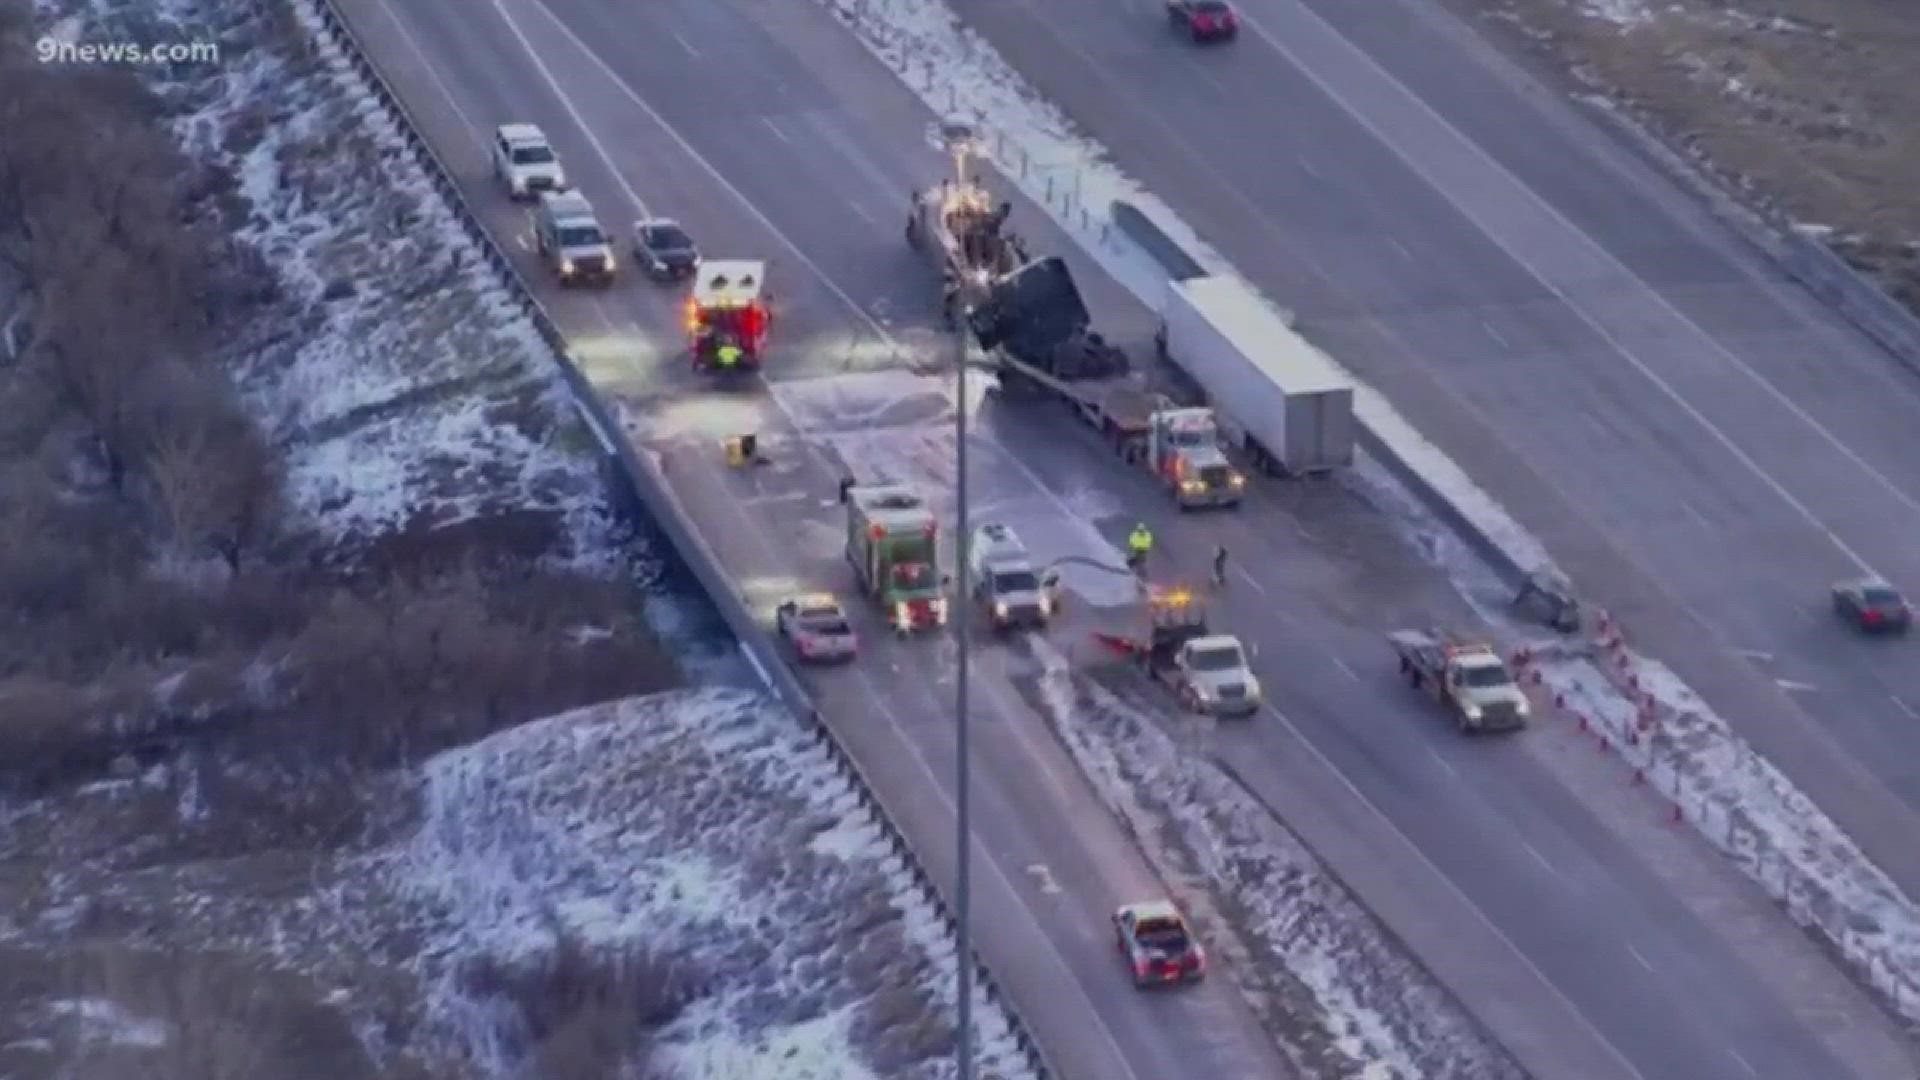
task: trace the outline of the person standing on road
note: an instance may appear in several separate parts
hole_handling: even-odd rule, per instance
[[[1128,537],[1128,562],[1130,567],[1138,571],[1144,564],[1153,547],[1153,535],[1144,523],[1137,523]]]
[[[1226,583],[1226,574],[1228,554],[1227,550],[1223,544],[1216,546],[1213,558],[1212,571],[1213,581],[1216,587],[1224,587]]]

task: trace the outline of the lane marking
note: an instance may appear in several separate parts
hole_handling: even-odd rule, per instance
[[[1427,752],[1437,765],[1450,777],[1457,779],[1458,774],[1454,767],[1433,747],[1427,746]]]
[[[1360,111],[1282,41],[1258,22],[1244,15],[1241,20],[1342,108],[1468,221],[1474,225],[1696,423],[1865,574],[1875,573],[1866,560],[1675,388],[1534,265],[1481,222],[1452,191],[1431,180],[1397,140],[1388,138],[1372,118]],[[1920,503],[1881,474],[1805,411],[1660,294],[1395,77],[1311,10],[1302,8],[1303,18],[1316,24],[1437,125],[1587,247],[1734,366],[1907,507],[1920,514]]]
[[[1812,684],[1776,677],[1775,682],[1780,689],[1791,692],[1809,693],[1818,691],[1818,687]]]
[[[1306,157],[1297,155],[1296,160],[1299,167],[1308,175],[1317,179],[1323,178],[1321,173]]]
[[[516,233],[513,237],[514,244],[523,252],[532,252],[532,247],[531,243],[526,235],[522,233]]]
[[[477,149],[484,153],[491,154],[485,127],[474,121],[464,109],[436,68],[426,60],[426,54],[419,42],[387,0],[378,0],[378,5],[397,30],[409,49],[420,61],[437,90],[459,119]]]
[[[1627,943],[1625,947],[1632,957],[1645,969],[1649,972],[1653,972],[1655,969],[1654,965],[1638,950],[1631,943]]]
[[[1775,658],[1773,654],[1762,651],[1736,648],[1731,650],[1734,654],[1751,661],[1762,663],[1772,662]]]
[[[1528,841],[1522,840],[1522,845],[1531,857],[1550,873],[1558,877],[1559,871],[1543,854]]]
[[[1509,346],[1508,339],[1503,335],[1499,331],[1490,320],[1482,320],[1482,325],[1487,335],[1504,348]]]
[[[1749,1075],[1759,1076],[1758,1070],[1737,1050],[1729,1047],[1727,1051],[1733,1058],[1737,1062],[1744,1068]]]
[[[672,36],[688,55],[691,58],[699,58],[701,54],[686,38],[677,31],[670,31]]]
[[[1244,582],[1257,593],[1262,596],[1267,596],[1267,589],[1245,569],[1236,565],[1233,569],[1233,573],[1237,575],[1240,580]]]
[[[1402,257],[1409,261],[1415,261],[1413,254],[1404,243],[1394,238],[1389,238],[1389,242]]]
[[[849,199],[847,205],[856,215],[871,224],[875,222],[875,218],[856,201]]]
[[[1452,894],[1495,940],[1499,941],[1566,1011],[1576,1025],[1582,1028],[1631,1076],[1645,1080],[1645,1076],[1568,996],[1464,891],[1452,878],[1445,874],[1423,850],[1390,818],[1291,721],[1276,708],[1269,704],[1263,710],[1299,743],[1315,761],[1341,784],[1357,802],[1371,813],[1391,835],[1409,850],[1414,861],[1435,878],[1444,890]]]
[[[1910,718],[1920,720],[1920,711],[1918,711],[1898,696],[1893,696],[1892,700],[1896,706]]]
[[[765,126],[778,138],[783,142],[790,143],[794,142],[770,116],[762,115],[758,119]]]
[[[1362,681],[1360,677],[1347,663],[1337,656],[1330,656],[1334,664],[1353,681],[1357,683]]]
[[[885,343],[894,344],[892,337],[810,257],[769,219],[767,215],[665,119],[541,0],[529,0],[531,7],[541,15],[587,59],[691,159],[725,191],[860,321]],[[644,215],[653,216],[575,106],[506,8],[503,0],[490,1],[576,124],[583,132],[617,183]],[[796,431],[806,431],[803,426],[796,424]]]

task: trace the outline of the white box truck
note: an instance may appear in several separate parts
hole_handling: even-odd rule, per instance
[[[1245,282],[1234,277],[1204,276],[1169,282],[1156,341],[1162,357],[1179,367],[1204,391],[1221,422],[1222,436],[1250,455],[1261,468],[1280,475],[1318,475],[1351,465],[1354,452],[1353,383],[1328,357],[1293,330],[1284,317]]]

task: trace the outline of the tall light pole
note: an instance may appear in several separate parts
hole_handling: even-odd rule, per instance
[[[967,454],[967,378],[971,304],[964,299],[967,282],[960,281],[961,316],[955,320],[956,384],[955,434],[956,440],[957,579],[960,583],[952,623],[956,640],[956,835],[957,1009],[956,1052],[959,1080],[974,1080],[972,1013],[973,965],[970,925],[970,824],[969,667],[971,606],[966,581],[970,541]],[[961,125],[948,125],[945,132],[949,151],[953,156],[957,182],[963,189],[968,182],[965,163],[972,149],[972,131]]]

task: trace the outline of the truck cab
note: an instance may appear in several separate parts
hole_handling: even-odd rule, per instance
[[[1245,478],[1229,461],[1221,445],[1214,413],[1206,408],[1160,409],[1150,417],[1146,458],[1156,477],[1167,487],[1183,510],[1209,506],[1234,507],[1244,498]]]
[[[1043,628],[1053,615],[1055,590],[1048,587],[1048,575],[1036,569],[1028,551],[1010,527],[1000,523],[987,523],[975,529],[969,545],[968,585],[972,598],[985,609],[995,629],[1001,631],[1022,628]]]
[[[1415,688],[1425,690],[1450,711],[1462,731],[1499,731],[1523,728],[1529,720],[1530,706],[1503,659],[1489,644],[1450,642],[1434,634],[1403,631],[1392,636],[1402,672]]]
[[[1178,649],[1173,658],[1171,678],[1185,708],[1215,716],[1250,716],[1261,707],[1262,689],[1248,662],[1246,652],[1240,641],[1232,635],[1207,635],[1188,639]]]

